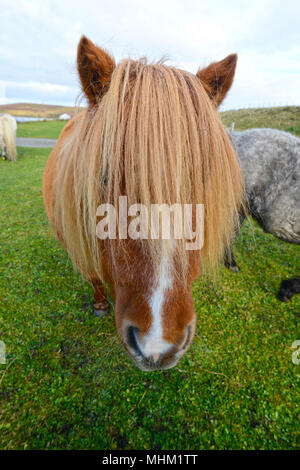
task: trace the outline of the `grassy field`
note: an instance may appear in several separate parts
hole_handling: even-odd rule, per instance
[[[224,124],[229,127],[233,121],[235,124],[235,130],[244,130],[249,128],[258,127],[258,128],[265,127],[275,128],[290,132],[300,136],[300,106],[285,106],[287,107],[268,108],[246,109],[232,111],[228,111],[221,113],[221,116]]]
[[[221,267],[220,280],[215,286],[207,279],[199,279],[193,286],[194,303],[198,318],[196,335],[190,350],[173,370],[147,373],[139,371],[125,353],[117,337],[113,315],[101,320],[92,314],[92,289],[74,271],[66,254],[52,235],[43,207],[41,178],[50,149],[27,149],[18,147],[19,157],[16,164],[0,160],[0,196],[1,202],[0,225],[0,339],[6,343],[7,363],[0,366],[0,449],[290,449],[299,448],[299,366],[292,363],[292,343],[299,337],[300,296],[295,296],[289,304],[279,302],[276,297],[281,280],[295,274],[300,264],[299,247],[287,244],[263,233],[261,229],[249,222],[244,225],[235,245],[236,258],[242,270],[237,275]]]
[[[18,123],[17,132],[17,137],[43,138],[57,139],[64,126],[66,125],[66,121],[54,120],[52,121],[38,121],[26,122]]]

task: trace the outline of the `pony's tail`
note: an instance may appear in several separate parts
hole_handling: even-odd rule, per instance
[[[6,148],[7,152],[7,156],[10,161],[16,161],[17,157],[16,142],[16,127],[15,123],[11,120],[6,119],[3,124],[4,124],[4,141]]]

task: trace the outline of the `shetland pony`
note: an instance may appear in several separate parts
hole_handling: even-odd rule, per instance
[[[15,119],[11,115],[7,114],[2,114],[1,112],[0,117],[0,146],[3,160],[7,159],[11,161],[15,161],[17,156],[16,147],[16,136],[17,124]]]
[[[240,164],[244,177],[249,213],[260,225],[265,232],[269,233],[282,240],[291,243],[300,245],[300,139],[286,132],[275,129],[261,128],[263,129],[251,129],[241,132],[228,132],[238,156]],[[279,299],[286,302],[295,294],[300,292],[300,277],[295,277],[290,279],[282,281],[279,292]],[[225,259],[225,266],[237,273],[239,269],[234,258],[233,249],[231,249],[231,256]],[[244,221],[245,215],[241,215],[240,224]]]
[[[136,61],[127,58],[116,65],[113,57],[83,36],[78,45],[77,63],[80,80],[89,105],[87,110],[80,113],[67,124],[50,156],[44,173],[43,190],[46,211],[55,233],[69,254],[75,266],[93,286],[95,314],[100,314],[109,310],[105,292],[108,287],[114,300],[117,330],[125,348],[138,367],[143,370],[167,369],[174,366],[187,350],[193,338],[195,327],[195,315],[190,285],[204,270],[215,271],[232,237],[243,195],[242,175],[232,146],[217,114],[217,107],[223,100],[233,81],[237,57],[232,55],[199,71],[196,75],[166,65],[162,62],[150,64],[144,59]],[[139,203],[149,208],[151,204],[205,204],[204,243],[202,250],[186,251],[182,240],[148,239],[100,239],[96,237],[97,209],[100,203],[109,203],[117,207],[120,195],[127,195],[128,205]]]

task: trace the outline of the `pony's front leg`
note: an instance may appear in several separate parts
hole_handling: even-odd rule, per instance
[[[233,244],[234,240],[232,240],[231,245],[225,250],[224,263],[225,267],[236,273],[239,272],[239,267],[236,262],[234,256],[233,248]],[[243,223],[246,217],[245,213],[244,212],[240,212],[239,217],[239,225],[236,229],[235,232],[234,239],[236,238]]]
[[[233,247],[231,244],[229,251],[227,249],[225,252],[225,257],[224,261],[225,267],[229,269],[233,272],[239,272],[239,268],[235,260],[233,251]]]
[[[1,143],[1,151],[2,159],[5,160],[6,160],[6,156],[5,145],[4,143]]]
[[[95,280],[97,281],[92,281],[92,283],[94,291],[94,304],[93,304],[95,316],[102,317],[109,313],[109,303],[107,300],[107,295],[106,288],[105,288],[100,280]]]

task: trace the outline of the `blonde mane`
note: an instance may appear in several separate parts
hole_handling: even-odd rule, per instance
[[[187,72],[166,65],[161,62],[150,64],[145,61],[124,60],[114,70],[109,87],[98,105],[84,112],[81,118],[76,120],[73,135],[62,145],[59,156],[60,164],[57,169],[55,203],[55,224],[74,263],[81,272],[102,275],[99,245],[96,235],[96,210],[100,203],[110,203],[117,207],[120,194],[128,197],[128,205],[141,203],[148,207],[152,204],[197,203],[205,205],[204,233],[204,245],[201,251],[201,260],[204,267],[214,271],[233,237],[243,193],[243,187],[240,169],[225,130],[199,78]],[[154,267],[158,266],[162,257],[168,254],[170,244],[162,240],[147,239],[141,241],[143,249],[149,254]],[[176,240],[176,256],[179,266],[186,272],[189,257],[184,247],[184,240]],[[107,244],[111,260],[116,256],[115,245]],[[118,240],[119,248],[126,253],[126,240]]]

